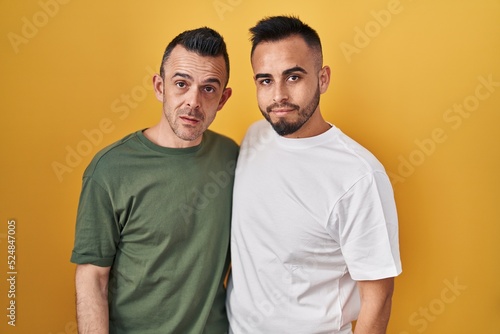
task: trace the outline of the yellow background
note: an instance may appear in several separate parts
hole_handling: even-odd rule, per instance
[[[75,333],[73,266],[69,261],[73,240],[75,216],[83,171],[96,151],[133,131],[158,122],[161,105],[153,96],[150,85],[151,71],[157,71],[165,45],[182,30],[208,25],[224,35],[229,48],[232,68],[230,83],[234,94],[211,127],[240,142],[248,125],[259,118],[249,58],[248,28],[265,15],[296,14],[319,32],[324,46],[325,62],[332,67],[332,83],[320,105],[326,118],[369,149],[383,162],[393,181],[400,220],[400,234],[403,274],[397,278],[389,334],[500,333],[500,150],[500,0],[459,1],[455,0],[300,1],[296,0],[140,1],[25,0],[0,2],[0,101],[1,105],[0,226],[0,333]],[[16,327],[8,326],[7,221],[16,219]]]

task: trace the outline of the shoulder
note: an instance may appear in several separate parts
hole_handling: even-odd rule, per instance
[[[122,158],[126,152],[130,151],[130,147],[131,143],[138,140],[136,131],[111,144],[100,150],[93,158],[90,163],[87,167],[84,173],[84,177],[88,177],[93,176],[97,172],[103,170],[107,170],[112,169],[114,165],[122,163]]]
[[[236,150],[238,150],[239,147],[237,143],[232,139],[226,136],[208,129],[204,134],[207,145],[215,146],[221,146],[227,149]]]
[[[384,168],[380,161],[366,148],[350,137],[338,129],[337,136],[337,141],[341,148],[347,152],[350,159],[352,159],[352,162],[360,165],[360,167],[364,167],[368,172],[385,172]]]
[[[267,120],[262,119],[262,120],[257,121],[250,125],[247,131],[247,135],[257,134],[257,135],[266,133],[270,131],[274,131],[271,126]]]
[[[244,137],[242,146],[245,145],[253,145],[261,143],[268,143],[276,138],[277,135],[268,121],[263,119],[255,122],[249,126],[246,133]]]

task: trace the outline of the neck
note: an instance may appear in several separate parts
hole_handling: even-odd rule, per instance
[[[313,137],[321,134],[327,131],[331,128],[331,125],[324,120],[319,108],[318,108],[302,127],[294,133],[284,136],[286,138],[296,138],[294,139],[302,138]]]
[[[202,139],[202,136],[192,141],[188,141],[180,139],[172,130],[168,124],[159,123],[159,124],[145,130],[143,133],[145,137],[155,144],[159,146],[171,148],[186,148],[196,146],[200,144]]]

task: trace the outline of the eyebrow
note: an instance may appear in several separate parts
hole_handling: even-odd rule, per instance
[[[303,68],[299,66],[296,66],[289,69],[284,70],[282,73],[283,77],[284,76],[294,73],[299,72],[306,74],[307,74],[307,71]],[[255,79],[267,78],[272,77],[272,75],[267,73],[259,73],[255,75]]]
[[[173,76],[172,75],[172,79],[176,77],[180,77],[185,79],[193,81],[194,80],[192,76],[188,74],[180,72],[175,72]],[[203,81],[203,83],[215,83],[219,85],[220,86],[222,85],[220,80],[218,78],[214,77],[211,77]]]
[[[299,66],[294,66],[296,67],[293,67],[284,71],[283,70],[283,75],[288,75],[296,72],[300,72],[306,74],[307,74],[307,71],[303,68]]]

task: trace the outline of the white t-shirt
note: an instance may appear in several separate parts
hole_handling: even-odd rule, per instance
[[[351,333],[351,322],[357,318],[360,306],[359,296],[355,280],[373,280],[397,276],[402,272],[398,244],[398,222],[392,187],[383,167],[373,155],[334,126],[325,133],[311,138],[295,139],[279,137],[267,121],[263,120],[251,126],[243,141],[237,165],[234,190],[231,245],[232,273],[228,287],[227,307],[232,333],[295,333],[299,334],[340,333]]]

